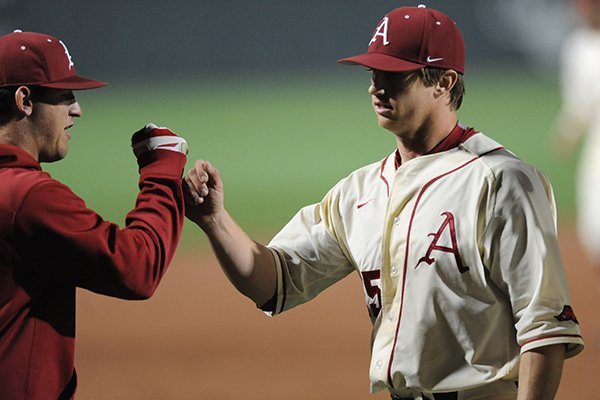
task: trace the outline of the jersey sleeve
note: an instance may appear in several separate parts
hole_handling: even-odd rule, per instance
[[[575,355],[583,349],[583,343],[578,322],[573,311],[569,298],[567,282],[562,263],[557,239],[555,202],[550,184],[540,172],[520,162],[514,162],[512,166],[503,170],[496,178],[495,186],[492,190],[490,205],[491,217],[486,227],[483,243],[484,255],[489,266],[491,280],[505,293],[511,304],[517,334],[516,338],[523,352],[539,347],[561,343],[567,345],[567,357]]]
[[[104,220],[66,186],[51,178],[43,180],[30,189],[15,217],[14,228],[15,241],[20,248],[19,254],[24,254],[22,273],[43,277],[39,281],[79,286],[95,292],[122,298],[147,298],[155,291],[173,256],[182,231],[184,211],[181,177],[186,159],[183,154],[167,151],[156,152],[153,162],[140,168],[139,193],[134,209],[128,213],[124,228]]]
[[[272,316],[313,299],[320,293],[349,274],[354,270],[336,234],[336,226],[341,222],[336,202],[331,191],[321,203],[308,206],[300,210],[272,240],[268,246],[271,250],[276,261],[278,277],[276,299],[272,303],[272,310],[264,310]]]

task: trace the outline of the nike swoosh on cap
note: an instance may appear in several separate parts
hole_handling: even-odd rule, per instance
[[[426,59],[427,62],[433,62],[440,61],[444,59],[443,57],[435,58],[430,57],[432,56],[428,56]]]

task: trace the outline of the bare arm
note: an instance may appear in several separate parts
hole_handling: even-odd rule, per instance
[[[254,241],[241,229],[224,207],[223,185],[218,170],[207,161],[198,160],[185,178],[184,190],[186,202],[186,216],[195,223],[207,234],[217,258],[227,277],[238,290],[257,304],[261,306],[274,296],[276,289],[276,270],[275,261],[271,252],[264,246]]]
[[[519,371],[519,381],[518,400],[545,400],[554,399],[558,388],[562,372],[565,352],[565,344],[556,344],[558,345],[545,346],[528,351],[522,354]]]

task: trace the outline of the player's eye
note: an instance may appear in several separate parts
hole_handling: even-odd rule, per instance
[[[62,97],[62,101],[69,103],[72,103],[76,101],[76,99],[74,93],[71,91],[67,91],[69,92],[65,92]]]

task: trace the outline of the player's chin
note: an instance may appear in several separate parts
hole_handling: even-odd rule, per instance
[[[68,151],[67,149],[64,150],[57,153],[52,161],[59,161],[65,158],[66,158]]]
[[[58,161],[63,159],[67,156],[69,148],[68,143],[67,141],[63,141],[58,147],[55,152],[54,157],[54,161]]]
[[[59,161],[65,158],[67,154],[67,150],[65,148],[65,150],[53,153],[54,154],[40,154],[39,157],[39,162],[51,163],[54,162]]]
[[[379,114],[377,114],[377,119],[378,123],[382,128],[390,130],[393,126],[394,125],[394,121],[390,118]]]

